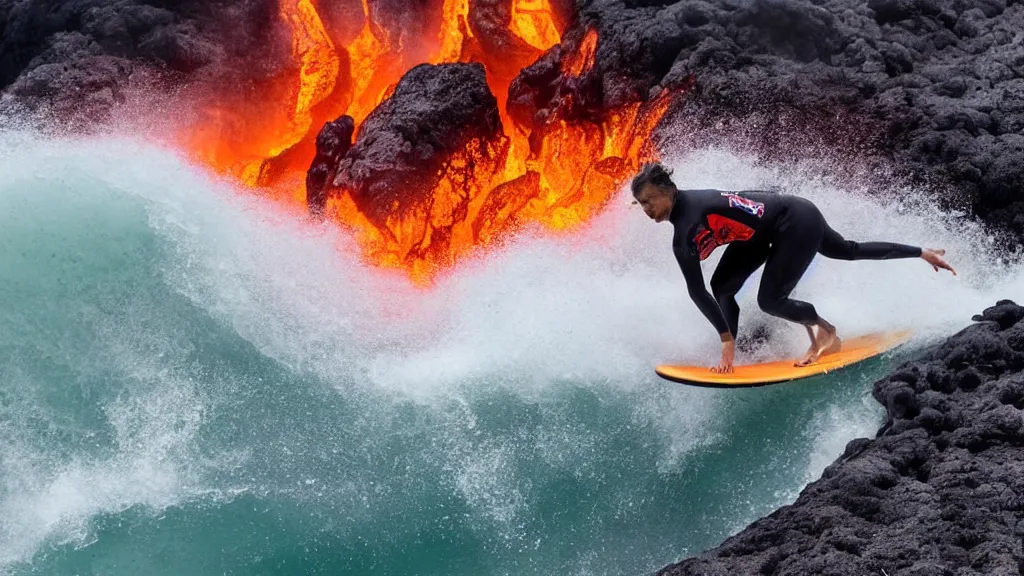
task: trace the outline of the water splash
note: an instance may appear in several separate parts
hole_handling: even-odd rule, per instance
[[[737,393],[686,388],[659,380],[651,367],[666,360],[714,362],[718,336],[692,304],[670,249],[671,227],[655,225],[630,205],[624,189],[594,222],[571,236],[532,230],[420,290],[398,275],[366,267],[345,232],[282,211],[184,162],[174,154],[125,138],[55,142],[7,132],[0,137],[0,292],[9,303],[0,314],[0,346],[6,354],[0,370],[0,428],[10,440],[0,451],[0,564],[11,570],[55,556],[73,562],[76,545],[111,555],[119,540],[156,543],[169,511],[205,519],[195,506],[248,496],[265,509],[284,501],[302,518],[263,528],[276,539],[318,543],[340,570],[361,570],[377,561],[399,574],[424,554],[442,554],[425,572],[481,571],[482,564],[445,564],[457,550],[474,550],[494,572],[643,572],[708,545],[788,499],[836,456],[848,438],[870,434],[880,414],[866,397],[874,369],[848,381],[823,380],[812,392],[792,387]],[[971,314],[1024,288],[1021,263],[997,260],[992,242],[976,225],[942,213],[909,189],[878,196],[839,188],[719,150],[708,150],[671,162],[681,187],[780,187],[816,201],[834,228],[850,238],[943,246],[960,275],[936,274],[921,261],[854,262],[816,261],[797,290],[846,334],[909,325],[924,343],[967,325]],[[768,323],[776,335],[758,354],[798,353],[804,333],[764,315],[755,305],[758,272],[739,296],[742,329]],[[126,535],[98,520],[150,509],[150,519]],[[719,255],[704,264],[707,278]],[[740,480],[755,472],[761,482]]]

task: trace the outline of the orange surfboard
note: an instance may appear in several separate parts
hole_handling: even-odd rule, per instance
[[[760,386],[790,381],[828,373],[870,358],[894,348],[909,339],[911,330],[872,333],[842,341],[842,348],[839,352],[822,356],[815,363],[801,367],[793,365],[798,358],[748,365],[734,366],[734,371],[729,374],[714,373],[709,366],[663,365],[656,366],[656,373],[663,378],[680,383],[708,387],[747,387]]]

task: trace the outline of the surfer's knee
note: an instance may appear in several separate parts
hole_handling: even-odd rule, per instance
[[[781,316],[780,312],[784,306],[785,298],[766,290],[760,290],[757,296],[757,303],[760,309],[766,313],[775,316]]]
[[[716,300],[721,300],[724,298],[729,298],[735,296],[738,292],[738,288],[733,280],[726,275],[716,275],[710,279],[709,286],[711,291]]]
[[[772,292],[763,290],[758,294],[757,301],[759,308],[767,314],[804,325],[812,325],[817,321],[818,315],[813,305],[809,303],[792,299]]]
[[[724,297],[735,295],[736,291],[728,291],[725,281],[715,277],[713,277],[709,283],[712,294],[716,300],[720,300]]]

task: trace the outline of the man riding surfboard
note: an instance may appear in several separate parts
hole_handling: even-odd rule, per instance
[[[946,251],[886,242],[856,242],[845,239],[830,227],[816,206],[805,198],[761,191],[679,190],[671,179],[671,172],[657,162],[645,164],[631,182],[634,199],[655,222],[669,221],[674,225],[673,250],[687,284],[690,297],[719,333],[722,343],[721,362],[714,372],[732,373],[739,312],[735,297],[745,280],[764,263],[757,301],[760,308],[767,313],[805,326],[811,342],[808,353],[795,364],[803,367],[814,362],[821,355],[838,351],[841,343],[834,326],[819,316],[812,304],[788,297],[815,256],[819,253],[828,258],[844,260],[876,260],[921,257],[937,271],[941,268],[956,273],[941,257]],[[705,287],[700,265],[718,246],[729,245],[710,281],[711,295]]]

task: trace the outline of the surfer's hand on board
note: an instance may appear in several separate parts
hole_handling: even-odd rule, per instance
[[[731,373],[733,370],[733,365],[735,350],[735,340],[731,339],[722,342],[722,354],[720,363],[718,367],[712,367],[711,370],[717,373]]]
[[[922,249],[920,257],[930,264],[936,272],[941,268],[951,271],[953,275],[956,275],[956,271],[940,257],[945,254],[945,249]]]

